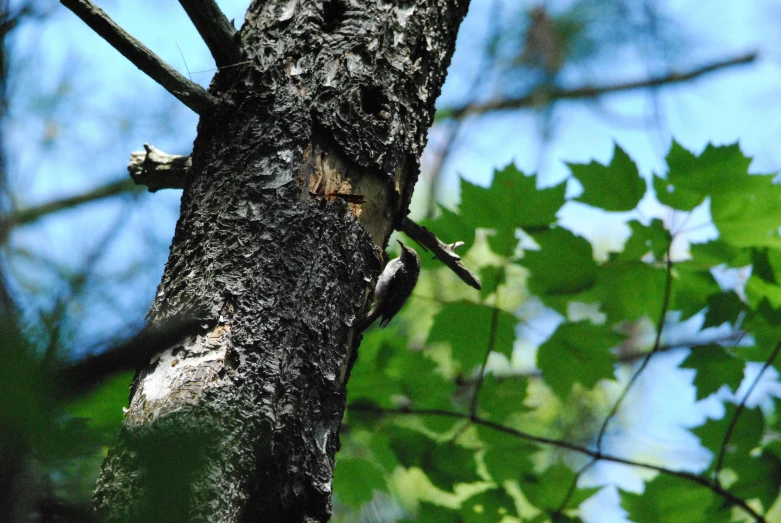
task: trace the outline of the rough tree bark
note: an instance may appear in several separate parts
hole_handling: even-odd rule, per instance
[[[362,314],[381,264],[378,257],[392,230],[405,217],[433,113],[468,0],[254,0],[238,37],[242,64],[219,70],[208,92],[219,101],[215,109],[201,118],[170,256],[148,320],[151,328],[194,317],[202,320],[202,327],[155,357],[137,375],[121,435],[105,461],[94,499],[99,514],[106,521],[163,520],[160,510],[165,506],[168,520],[209,521],[326,521],[330,518],[331,484],[348,379],[361,336],[352,328]]]

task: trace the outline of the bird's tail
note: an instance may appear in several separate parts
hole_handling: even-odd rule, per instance
[[[357,328],[358,332],[363,332],[380,316],[380,312],[378,306],[374,306],[369,313],[364,316],[358,323]]]

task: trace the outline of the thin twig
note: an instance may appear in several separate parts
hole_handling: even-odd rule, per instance
[[[460,257],[453,252],[459,244],[446,244],[440,240],[431,232],[426,228],[405,217],[401,223],[401,230],[420,245],[429,250],[441,261],[466,283],[472,287],[479,290],[481,289],[481,284],[477,276],[464,266],[460,261]]]
[[[484,356],[474,389],[470,405],[470,413],[473,417],[475,414],[476,416],[480,391],[485,377],[485,371],[490,354],[494,350],[499,312],[498,303],[495,303],[492,311],[489,335],[488,341]]]
[[[112,20],[98,7],[89,0],[59,0],[63,5],[69,9],[132,63],[183,103],[197,113],[203,115],[212,112],[218,104],[218,100],[199,85],[190,81],[170,66],[139,41],[131,36]]]
[[[749,64],[755,61],[758,55],[754,52],[745,55],[714,62],[683,73],[672,73],[643,80],[639,80],[607,86],[589,86],[573,89],[553,89],[544,93],[536,92],[520,97],[499,100],[482,104],[470,104],[465,106],[452,108],[445,108],[439,111],[439,118],[450,118],[457,119],[474,114],[482,114],[493,111],[525,108],[539,106],[542,102],[546,104],[561,100],[584,99],[596,98],[604,95],[638,89],[668,85],[684,82],[732,66]]]
[[[560,515],[567,509],[567,506],[577,489],[577,484],[581,476],[599,460],[596,458],[592,458],[587,464],[582,467],[576,473],[564,498],[557,509],[553,514],[555,516]],[[554,517],[553,522],[558,520]]]
[[[652,356],[658,352],[661,347],[661,338],[670,304],[672,287],[672,264],[671,255],[672,237],[668,235],[668,242],[666,258],[666,280],[661,311],[653,348],[643,359],[636,371],[635,371],[624,389],[606,417],[600,428],[596,441],[597,450],[601,452],[602,446],[602,442],[608,425],[615,416],[628,393],[648,364]]]
[[[570,450],[597,459],[642,468],[677,477],[703,486],[731,503],[740,507],[759,523],[766,523],[765,518],[751,507],[741,498],[728,490],[704,477],[692,473],[670,469],[662,466],[639,462],[607,454],[565,441],[537,436],[527,433],[472,415],[439,409],[420,409],[386,408],[363,404],[358,405],[351,405],[347,408],[354,411],[371,412],[381,414],[439,416],[468,420],[475,424],[528,441]]]
[[[731,420],[724,437],[713,472],[713,480],[718,483],[718,475],[722,467],[726,453],[726,449],[737,424],[738,419],[745,408],[747,401],[766,370],[771,366],[781,350],[781,340],[779,340],[771,354],[751,384],[749,388],[739,404]]]
[[[5,234],[12,227],[26,225],[53,213],[75,207],[79,205],[122,194],[138,192],[139,188],[133,184],[131,180],[124,179],[120,181],[111,182],[80,195],[68,197],[29,208],[18,210],[0,220],[0,235]]]
[[[479,396],[485,377],[485,371],[490,354],[494,350],[497,328],[499,312],[498,303],[498,292],[497,295],[497,302],[492,309],[489,337],[484,355],[479,372],[474,382],[474,388],[470,404],[470,416],[476,416],[479,402]],[[457,431],[450,440],[452,442],[456,441],[466,430],[471,425],[467,422]]]
[[[240,52],[236,37],[236,30],[214,0],[178,0],[209,49],[218,67],[236,63],[240,60]]]
[[[705,350],[714,344],[732,343],[727,346],[740,348],[740,342],[747,336],[747,331],[738,331],[725,336],[720,339],[714,339],[701,342],[692,341],[688,342],[684,341],[671,345],[662,345],[655,352],[656,354],[684,349],[698,349]],[[496,376],[497,381],[502,381],[516,379],[541,378],[541,372],[537,369],[529,369],[531,370],[515,371],[506,373]],[[634,352],[616,357],[619,363],[630,363],[648,356],[649,352]],[[468,386],[477,382],[477,377],[461,377],[455,380],[455,384],[459,386]],[[422,297],[417,296],[418,300]]]

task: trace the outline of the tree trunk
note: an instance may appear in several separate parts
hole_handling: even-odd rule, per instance
[[[214,114],[201,118],[170,256],[149,317],[151,328],[193,318],[202,319],[202,328],[155,357],[136,377],[122,433],[106,459],[94,498],[99,513],[106,521],[328,521],[330,514],[332,477],[348,378],[360,337],[353,327],[364,311],[372,283],[381,267],[378,257],[393,228],[406,214],[428,129],[468,0],[417,0],[405,2],[350,0],[254,0],[240,34],[244,63],[218,72],[209,91],[221,100]]]

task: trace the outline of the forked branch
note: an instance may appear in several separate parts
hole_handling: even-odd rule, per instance
[[[98,7],[89,0],[59,0],[63,5],[69,9],[132,63],[183,103],[195,112],[201,115],[209,113],[217,106],[218,100],[199,85],[187,79],[140,42],[126,32],[112,20]]]

